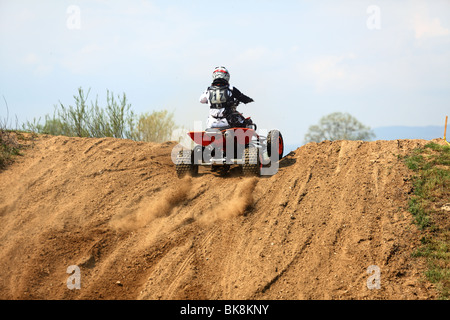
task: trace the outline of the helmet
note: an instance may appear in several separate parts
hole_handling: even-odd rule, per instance
[[[213,81],[219,79],[223,79],[229,82],[230,76],[230,75],[228,71],[225,67],[221,66],[215,68],[212,75]]]

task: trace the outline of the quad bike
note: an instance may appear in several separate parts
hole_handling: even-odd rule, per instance
[[[176,157],[176,171],[179,179],[187,174],[195,177],[199,171],[199,166],[209,167],[212,172],[216,172],[221,175],[225,175],[233,165],[239,165],[244,176],[249,176],[272,175],[277,171],[278,165],[278,161],[283,157],[284,145],[282,134],[277,130],[270,130],[266,136],[256,133],[256,126],[249,117],[245,119],[246,127],[238,127],[212,128],[204,131],[192,131],[187,133],[190,138],[196,143],[195,147],[191,150],[181,150]],[[235,111],[238,103],[235,103],[233,110]]]

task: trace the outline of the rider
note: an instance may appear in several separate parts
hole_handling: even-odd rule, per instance
[[[228,71],[224,66],[215,68],[212,75],[213,81],[211,85],[205,91],[200,97],[200,103],[209,104],[210,108],[209,116],[207,122],[207,128],[241,127],[245,127],[248,125],[252,124],[250,119],[245,119],[240,113],[235,110],[235,100],[246,104],[254,101],[253,99],[243,94],[236,88],[229,84],[230,75]]]

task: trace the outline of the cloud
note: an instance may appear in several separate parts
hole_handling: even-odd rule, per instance
[[[323,55],[305,63],[299,64],[300,73],[314,83],[317,92],[322,92],[330,88],[341,87],[354,88],[356,74],[352,70],[350,63],[352,60],[356,59],[356,55],[352,53],[348,53],[340,56],[334,55]]]
[[[23,62],[26,64],[34,64],[38,63],[39,60],[36,54],[32,53],[28,53],[23,59]]]
[[[49,74],[53,69],[53,66],[45,63],[42,60],[37,54],[33,53],[27,53],[22,59],[22,63],[27,67],[33,68],[32,69],[34,74],[38,76],[45,76]]]
[[[415,38],[418,39],[433,37],[447,36],[450,35],[450,29],[443,27],[439,18],[430,18],[422,14],[417,14],[413,20],[413,26],[415,34]]]
[[[450,36],[450,29],[443,24],[442,21],[448,21],[449,15],[449,3],[445,1],[433,1],[433,5],[424,1],[414,1],[406,15],[409,16],[409,27],[413,30],[415,39],[419,40],[429,38]]]
[[[276,62],[281,60],[284,56],[281,50],[275,50],[262,46],[255,47],[250,47],[245,50],[237,55],[237,61],[245,63],[252,62],[257,62],[261,63],[265,62],[265,63],[274,61]]]
[[[95,72],[103,69],[108,60],[108,50],[104,47],[97,44],[88,44],[73,52],[67,54],[60,60],[60,64],[67,70],[74,74],[87,74]]]

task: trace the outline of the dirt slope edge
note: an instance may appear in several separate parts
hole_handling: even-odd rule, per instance
[[[155,144],[107,138],[96,139],[41,136],[31,149],[0,175],[0,299],[431,299],[436,297],[434,289],[421,278],[423,267],[418,259],[411,259],[411,253],[419,240],[419,235],[405,206],[411,189],[408,172],[398,157],[428,142],[423,140],[367,141],[338,141],[307,144],[284,158],[278,173],[274,177],[243,178],[234,173],[225,178],[203,173],[197,178],[177,179],[170,156],[174,143]],[[67,288],[67,268],[73,265],[80,267],[81,290]],[[368,266],[377,266],[380,273],[380,289],[368,289]]]

